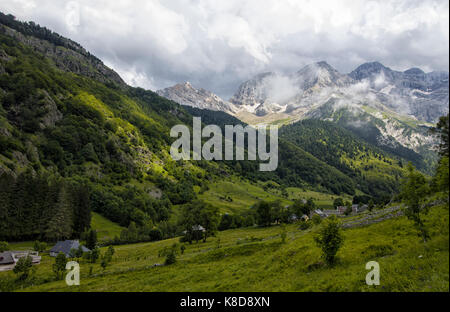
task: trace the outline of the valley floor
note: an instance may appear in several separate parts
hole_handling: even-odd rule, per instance
[[[317,226],[305,231],[298,230],[298,225],[288,225],[288,237],[284,245],[280,240],[281,227],[239,229],[220,232],[216,238],[210,238],[207,243],[195,243],[188,245],[184,254],[179,256],[176,264],[168,266],[154,266],[164,263],[164,258],[157,257],[160,250],[179,241],[175,239],[151,243],[117,246],[111,265],[103,270],[98,263],[93,265],[81,262],[81,285],[69,287],[62,281],[54,281],[52,270],[54,259],[45,254],[31,282],[18,291],[103,291],[114,292],[123,291],[176,292],[211,291],[320,291],[364,292],[369,291],[449,291],[449,214],[447,205],[433,207],[425,220],[431,232],[432,239],[425,243],[418,237],[412,223],[403,216],[393,216],[389,219],[363,227],[353,227],[344,230],[345,243],[338,253],[340,263],[331,268],[324,265],[320,257],[320,251],[315,245],[313,239]],[[367,271],[364,267],[368,261],[379,261],[381,271],[380,286],[367,286],[365,282]],[[12,272],[0,272],[0,285],[4,288],[16,278]],[[350,217],[348,221],[355,222],[354,217]],[[380,215],[380,210],[372,213]],[[88,274],[92,265],[92,275]]]

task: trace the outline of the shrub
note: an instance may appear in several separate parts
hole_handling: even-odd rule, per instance
[[[299,227],[300,230],[306,230],[310,228],[310,223],[305,221],[301,221]]]
[[[176,253],[174,249],[173,249],[167,254],[166,258],[165,263],[165,265],[170,265],[176,263]]]
[[[0,252],[8,251],[9,249],[9,244],[6,242],[2,242],[4,241],[0,242]]]
[[[115,253],[115,250],[113,246],[109,246],[107,252],[106,252],[108,255],[109,256],[112,258],[112,257]]]
[[[32,267],[32,258],[29,256],[25,257],[21,257],[16,264],[13,270],[14,273],[17,274],[21,274],[19,277],[19,279],[24,280],[27,278]]]
[[[322,225],[317,236],[314,239],[317,245],[321,248],[323,253],[323,257],[327,264],[331,265],[335,263],[336,255],[343,242],[343,237],[341,233],[340,224],[336,216],[331,216],[325,220]]]
[[[95,262],[99,259],[100,255],[100,249],[98,248],[96,248],[91,251],[90,251],[89,255],[89,259],[91,262],[92,263],[97,263]]]
[[[314,225],[318,225],[322,222],[322,218],[319,215],[315,214],[312,218],[312,222]]]
[[[344,213],[347,217],[348,216],[351,215],[353,211],[352,208],[352,206],[350,205],[348,206],[347,207]]]
[[[42,252],[47,249],[47,244],[45,242],[35,241],[34,244],[34,251],[41,252]]]

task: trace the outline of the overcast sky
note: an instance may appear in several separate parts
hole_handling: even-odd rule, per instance
[[[370,1],[346,0],[333,1],[307,0],[94,0],[67,1],[63,0],[0,0],[0,10],[14,15],[21,20],[32,20],[78,42],[118,72],[129,84],[155,90],[188,80],[196,87],[203,87],[227,99],[234,93],[240,83],[259,73],[268,71],[293,72],[310,63],[324,60],[343,73],[348,73],[362,63],[376,60],[394,69],[403,70],[413,67],[419,67],[426,71],[449,69],[449,0]]]

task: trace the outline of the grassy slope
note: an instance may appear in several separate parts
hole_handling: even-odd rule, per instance
[[[256,185],[233,177],[232,179],[213,183],[209,186],[209,190],[203,194],[199,194],[199,198],[212,205],[218,207],[222,213],[235,213],[249,208],[260,200],[272,201],[279,200],[284,203],[288,204],[291,202],[286,199],[281,197],[281,195],[264,191],[261,185]],[[231,197],[233,201],[228,201],[226,197]]]
[[[97,231],[97,233],[99,241],[105,241],[114,239],[115,236],[120,237],[120,233],[124,228],[113,222],[94,212],[92,213],[91,228]]]
[[[340,195],[335,195],[324,193],[314,191],[310,190],[291,187],[287,189],[289,195],[289,199],[299,199],[297,198],[307,199],[312,198],[318,208],[325,209],[333,209],[333,203],[336,198],[342,198],[346,201],[352,201],[352,197],[348,195],[344,194]],[[359,194],[357,189],[357,196]]]
[[[260,200],[271,201],[279,200],[286,205],[291,204],[294,199],[307,199],[312,198],[320,209],[332,209],[333,202],[338,196],[294,187],[290,187],[286,189],[288,193],[288,198],[284,198],[280,189],[268,189],[267,191],[263,189],[264,183],[253,183],[234,177],[227,180],[219,181],[209,184],[209,190],[202,194],[198,194],[199,198],[220,209],[221,213],[235,213],[249,208]],[[342,197],[346,200],[352,201],[351,196],[343,195]],[[231,196],[232,202],[226,199]]]
[[[175,265],[164,267],[151,267],[157,263],[163,263],[164,259],[158,257],[158,251],[164,247],[172,245],[178,239],[116,247],[116,254],[110,267],[103,272],[98,263],[94,265],[92,277],[88,277],[89,264],[81,263],[81,287],[67,287],[63,281],[51,282],[25,289],[27,291],[238,291],[449,291],[449,223],[448,206],[439,206],[431,209],[427,218],[427,224],[431,231],[432,239],[425,244],[418,238],[412,224],[404,217],[389,220],[366,227],[344,230],[345,242],[338,254],[340,263],[334,268],[324,267],[321,263],[319,249],[314,245],[313,236],[317,228],[302,232],[294,225],[288,226],[288,236],[287,243],[283,245],[280,241],[280,227],[239,229],[220,232],[221,247],[216,249],[217,238],[210,238],[206,244],[198,244],[188,245],[185,253]],[[365,283],[365,264],[372,260],[379,261],[381,270],[381,285],[369,287]],[[51,279],[51,265],[54,261],[45,255],[42,263],[38,268],[36,275],[38,279]],[[387,245],[392,247],[393,253],[381,254],[377,255],[370,251],[369,245]],[[0,277],[13,276],[12,272],[0,273]],[[251,237],[263,240],[251,242]]]

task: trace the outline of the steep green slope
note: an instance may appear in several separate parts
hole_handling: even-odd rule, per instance
[[[94,212],[93,214],[92,212],[91,228],[97,232],[97,237],[100,242],[112,240],[116,237],[120,237],[120,235],[124,228],[116,224],[105,218],[99,214]]]
[[[1,228],[0,237],[14,239],[45,237],[49,231],[52,215],[67,206],[73,209],[75,200],[68,186],[74,184],[87,187],[89,200],[87,207],[125,226],[133,221],[140,225],[155,224],[168,219],[171,207],[171,198],[177,197],[181,188],[164,190],[162,199],[151,196],[160,192],[154,183],[166,181],[183,184],[188,191],[195,184],[200,184],[209,165],[205,163],[202,169],[191,164],[172,162],[168,153],[171,140],[169,133],[173,125],[187,122],[191,118],[179,105],[159,97],[154,93],[138,89],[118,87],[113,84],[105,84],[95,79],[60,69],[51,59],[37,51],[33,45],[42,42],[31,36],[32,46],[24,44],[11,35],[12,30],[0,24],[0,175],[5,184],[13,178],[11,193],[4,192],[2,200],[5,204],[0,211],[6,217],[1,221],[10,224]],[[35,190],[53,198],[50,205],[38,207],[38,201],[27,187],[25,177],[37,176],[40,182]],[[40,216],[35,225],[42,224],[39,231],[25,226],[29,221],[19,219],[22,210],[26,218],[33,218],[36,209],[40,209]],[[61,213],[60,224],[71,224],[74,220],[70,213]],[[13,189],[23,189],[23,200],[19,203],[11,194],[17,193]],[[68,226],[60,236],[69,237],[75,232]],[[52,183],[59,186],[44,192],[43,186]],[[22,223],[22,231],[18,231],[17,222]],[[214,172],[209,170],[209,177],[214,178]],[[32,207],[26,203],[31,201],[36,207]],[[89,226],[88,221],[79,230]],[[191,174],[181,174],[189,169]],[[182,197],[178,203],[189,199]],[[14,228],[17,232],[7,231]]]

